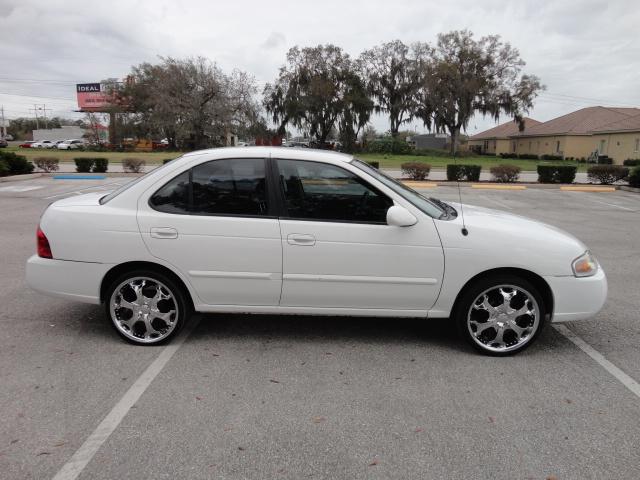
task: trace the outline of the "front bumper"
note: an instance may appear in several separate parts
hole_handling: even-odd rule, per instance
[[[579,277],[569,276],[557,277],[549,276],[545,278],[552,291],[554,299],[554,309],[552,322],[560,322],[586,319],[594,316],[603,308],[607,295],[607,278],[601,267],[596,274],[590,277]]]
[[[26,281],[31,288],[41,293],[85,303],[100,304],[100,288],[102,280],[107,272],[113,266],[107,264],[46,259],[33,254],[26,263]]]

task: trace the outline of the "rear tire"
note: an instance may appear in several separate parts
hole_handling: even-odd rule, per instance
[[[454,316],[459,334],[477,350],[485,355],[500,356],[512,355],[525,349],[535,341],[546,324],[547,313],[543,298],[535,286],[525,279],[515,275],[502,274],[480,279],[465,289],[456,306]]]
[[[180,331],[192,313],[191,305],[182,286],[166,275],[152,270],[135,270],[118,276],[107,289],[105,297],[105,311],[116,331],[124,340],[137,345],[157,345],[167,342]]]

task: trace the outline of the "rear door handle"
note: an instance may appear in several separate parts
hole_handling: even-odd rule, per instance
[[[150,231],[151,237],[161,239],[176,239],[178,236],[178,232],[176,229],[169,227],[153,227]]]
[[[289,234],[287,237],[287,242],[292,245],[305,246],[311,246],[315,245],[316,241],[315,237],[313,235],[305,234]]]

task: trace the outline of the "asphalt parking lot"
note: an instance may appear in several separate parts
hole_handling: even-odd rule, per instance
[[[271,316],[215,315],[197,317],[177,343],[167,347],[134,347],[123,342],[112,329],[101,308],[45,297],[30,290],[24,282],[24,263],[34,250],[36,222],[45,207],[56,199],[85,192],[111,189],[130,179],[111,177],[104,180],[53,180],[48,177],[0,184],[0,425],[0,478],[14,479],[68,478],[70,461],[82,463],[83,443],[89,438],[104,441],[77,477],[83,479],[147,478],[160,479],[196,478],[459,479],[637,479],[640,465],[640,398],[604,365],[607,361],[635,381],[640,383],[640,196],[629,192],[591,193],[532,188],[516,191],[462,189],[462,201],[524,215],[564,228],[588,244],[608,274],[610,293],[605,309],[594,319],[564,325],[606,361],[599,363],[554,328],[548,328],[534,346],[513,358],[491,358],[478,355],[459,340],[448,321]],[[426,192],[444,200],[458,200],[458,189],[439,186]],[[108,436],[96,430],[104,418],[121,417]]]

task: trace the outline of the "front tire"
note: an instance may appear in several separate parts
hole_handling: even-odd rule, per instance
[[[153,345],[167,342],[179,332],[191,313],[190,304],[182,287],[172,279],[158,272],[141,270],[126,273],[115,279],[107,291],[105,307],[106,312],[119,335],[130,343],[141,345]]]
[[[505,356],[520,352],[532,344],[539,335],[545,325],[546,317],[546,307],[542,297],[534,285],[523,278],[513,275],[498,275],[478,280],[464,291],[455,311],[455,319],[459,333],[477,350],[486,355]]]

